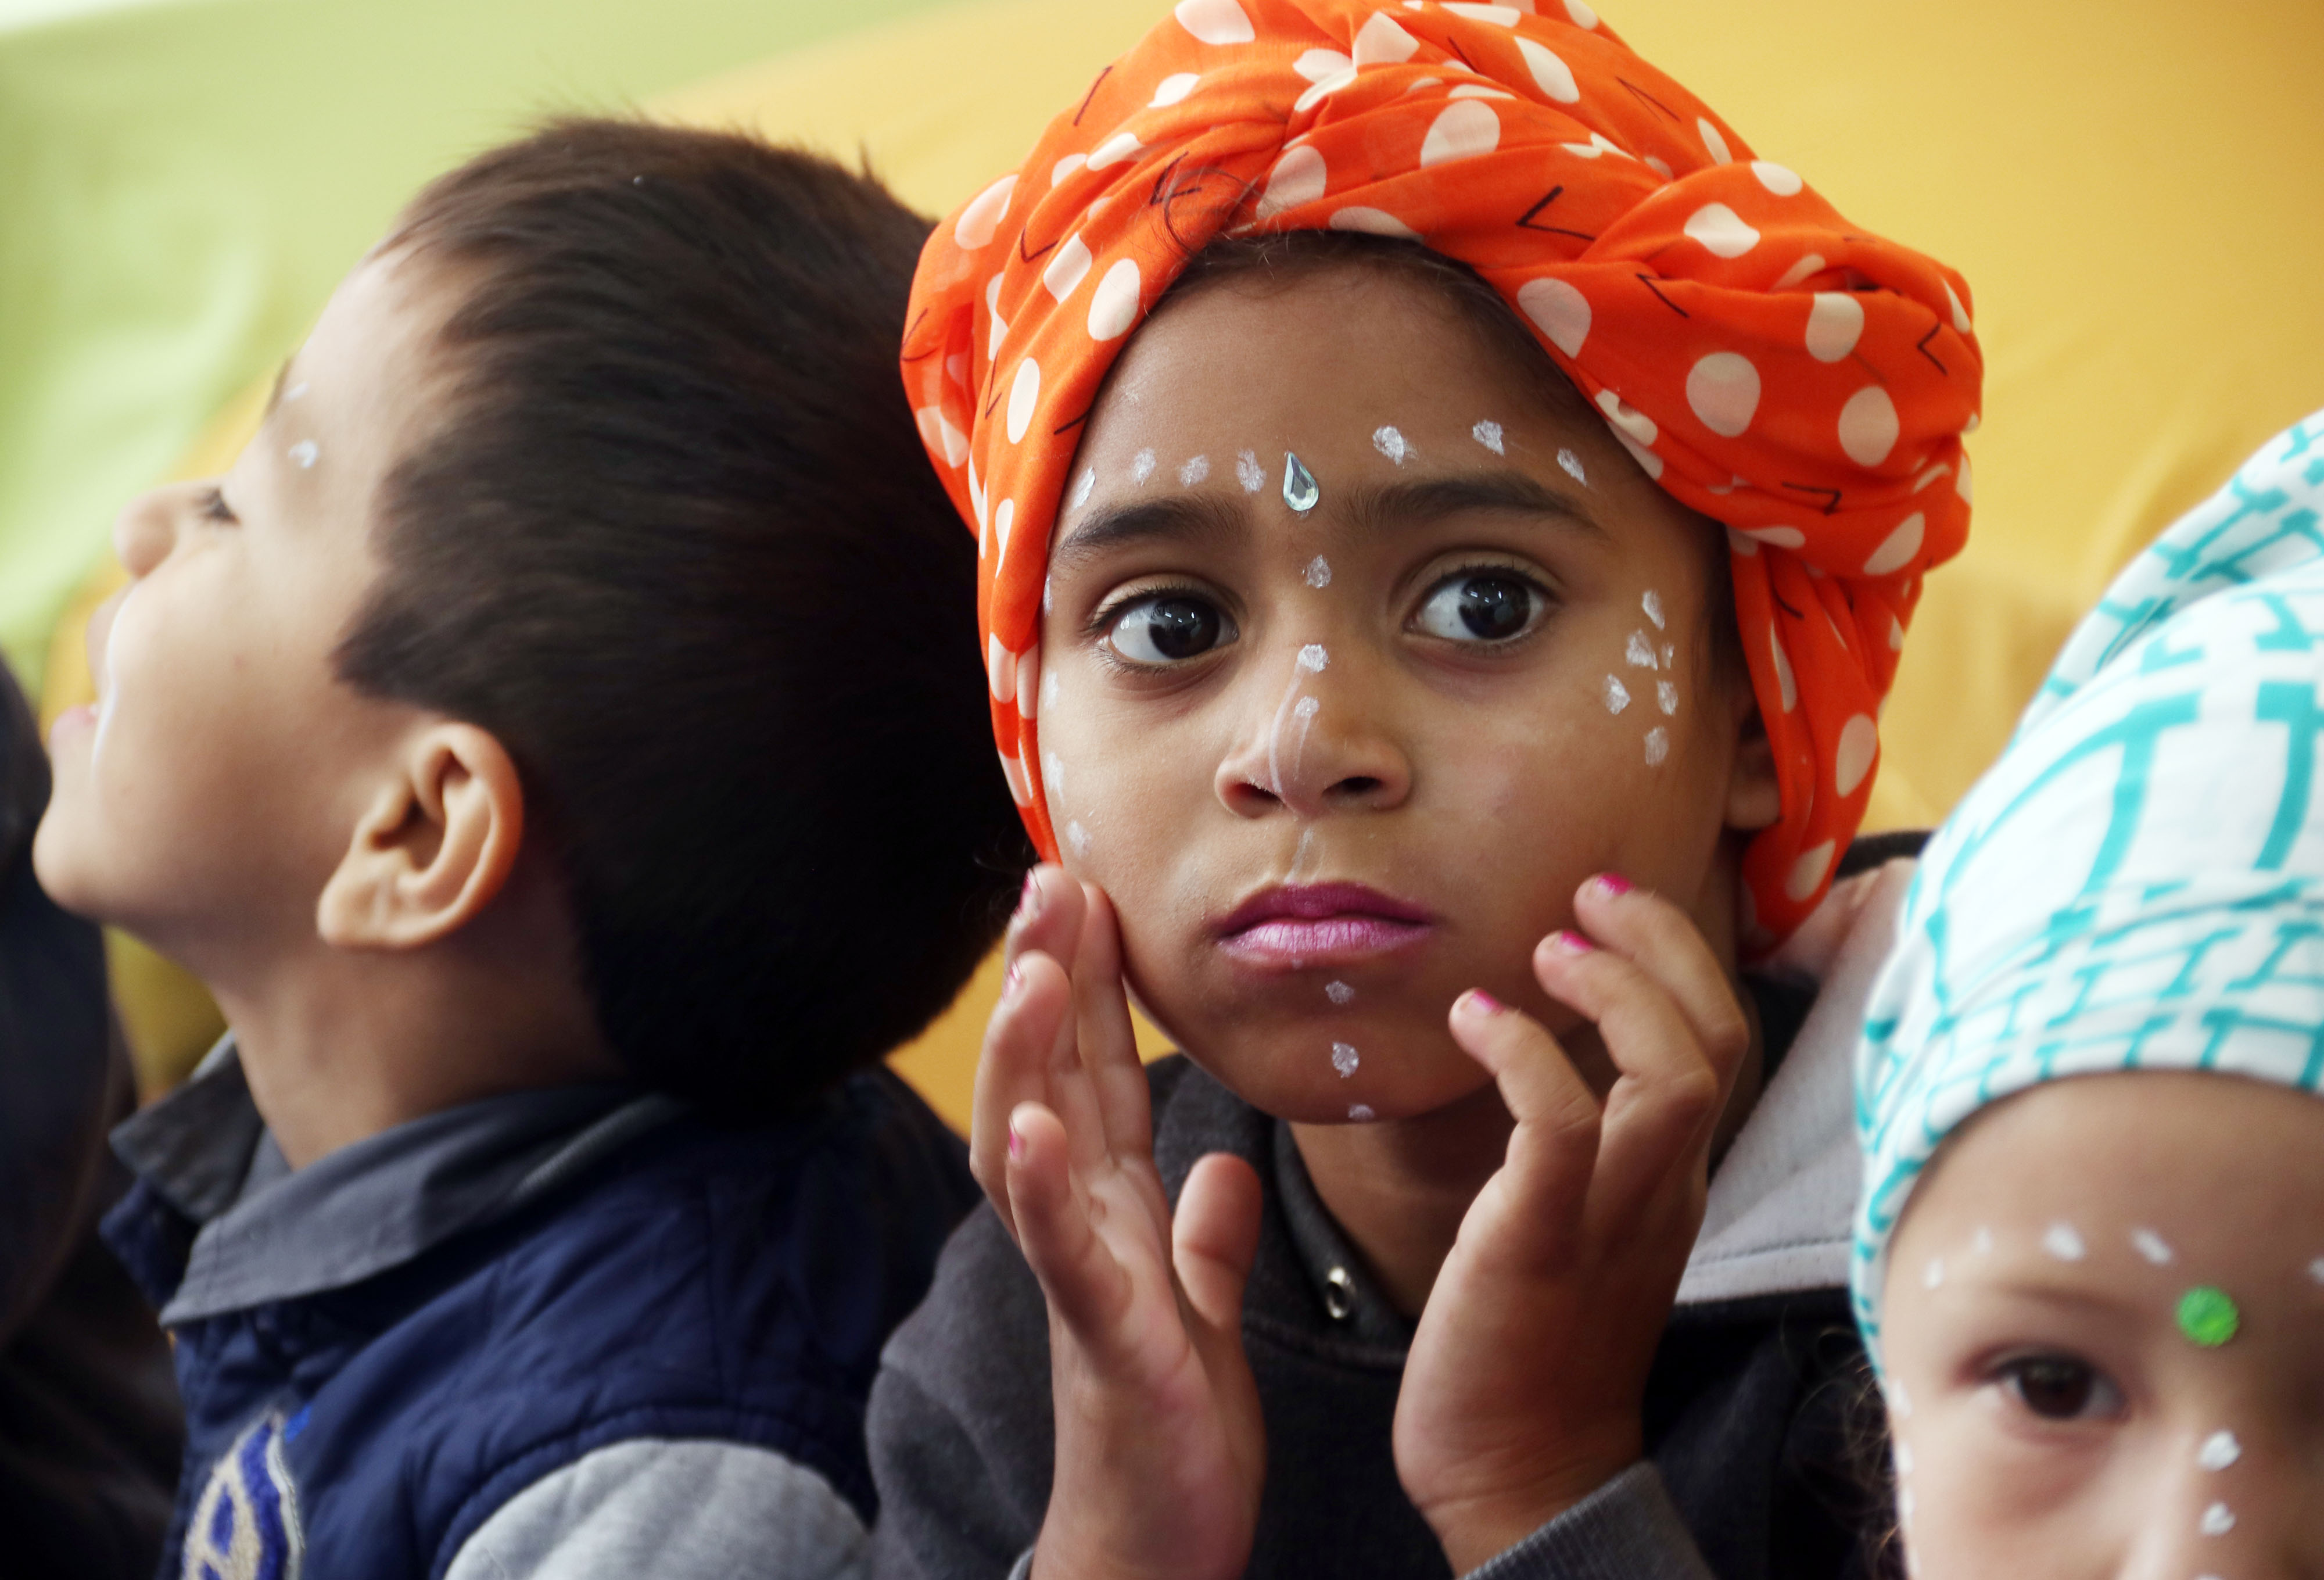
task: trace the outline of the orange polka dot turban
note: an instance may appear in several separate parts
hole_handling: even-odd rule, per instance
[[[1471,267],[1508,301],[1646,473],[1680,502],[1729,526],[1738,621],[1781,782],[1781,820],[1756,836],[1745,857],[1747,945],[1768,947],[1812,910],[1863,816],[1879,750],[1877,720],[1926,569],[1965,541],[1971,490],[1959,436],[1976,421],[1982,372],[1963,280],[1932,259],[1850,226],[1791,170],[1765,161],[1694,96],[1634,54],[1579,0],[1510,5],[1340,0],[1184,0],[1048,127],[1029,158],[940,224],[919,264],[901,360],[926,445],[981,545],[980,610],[1001,763],[1038,846],[1056,856],[1039,771],[1037,643],[1048,544],[1083,422],[1113,360],[1193,254],[1216,235],[1329,228],[1411,237]]]

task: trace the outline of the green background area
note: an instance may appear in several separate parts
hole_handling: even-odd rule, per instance
[[[545,115],[606,111],[740,63],[937,6],[933,0],[189,0],[128,5],[78,0],[0,0],[0,651],[38,696],[48,634],[59,610],[95,561],[122,502],[166,475],[223,402],[292,349],[337,282],[423,180]]]

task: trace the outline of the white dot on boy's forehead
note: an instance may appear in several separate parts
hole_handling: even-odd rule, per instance
[[[1343,1079],[1351,1076],[1359,1067],[1360,1057],[1357,1049],[1351,1044],[1342,1041],[1334,1041],[1332,1045],[1331,1059],[1333,1068]]]
[[[1582,462],[1576,454],[1570,449],[1561,448],[1557,453],[1556,460],[1559,466],[1578,483],[1587,486],[1587,479]]]
[[[1264,489],[1267,482],[1267,475],[1254,451],[1247,449],[1239,451],[1236,461],[1236,476],[1239,484],[1245,492],[1255,494]]]
[[[1302,647],[1297,655],[1296,665],[1298,670],[1312,672],[1320,672],[1325,669],[1329,661],[1328,652],[1323,645],[1311,643]]]
[[[2155,1266],[2166,1265],[2173,1261],[2174,1253],[2172,1247],[2152,1229],[2142,1227],[2133,1230],[2130,1239],[2134,1248],[2144,1260]]]
[[[1139,449],[1133,457],[1131,467],[1131,476],[1133,482],[1142,484],[1152,475],[1156,466],[1155,453],[1150,448]]]
[[[1375,430],[1371,437],[1373,447],[1394,464],[1401,466],[1410,454],[1410,447],[1399,430],[1391,425],[1384,425]]]
[[[317,463],[319,452],[318,444],[313,439],[302,439],[290,446],[286,453],[289,459],[302,469],[309,469]]]
[[[1328,586],[1332,578],[1332,569],[1326,559],[1319,554],[1308,565],[1304,574],[1304,579],[1310,587],[1321,590]]]
[[[1325,993],[1330,1002],[1336,1005],[1344,1005],[1351,1002],[1355,995],[1355,990],[1344,982],[1336,980],[1326,984]]]
[[[1210,472],[1210,464],[1205,455],[1196,455],[1183,464],[1178,472],[1178,480],[1182,486],[1192,487],[1206,480]]]
[[[1348,1111],[1348,1119],[1351,1122],[1360,1123],[1370,1123],[1377,1118],[1376,1113],[1369,1104],[1351,1104]]]
[[[2087,1247],[2080,1234],[2071,1224],[2060,1221],[2052,1224],[2045,1232],[2042,1243],[2044,1252],[2054,1259],[2068,1261],[2079,1261],[2087,1255]]]
[[[2222,1429],[2213,1433],[2203,1441],[2197,1454],[2198,1464],[2204,1470],[2213,1472],[2224,1471],[2236,1463],[2242,1455],[2238,1441],[2232,1431]]]
[[[1472,428],[1471,434],[1476,442],[1496,455],[1505,455],[1504,430],[1500,425],[1489,420],[1480,420]]]

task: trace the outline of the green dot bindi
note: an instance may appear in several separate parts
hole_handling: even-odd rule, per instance
[[[2240,1314],[2233,1299],[2218,1288],[2200,1285],[2184,1292],[2178,1304],[2176,1315],[2180,1330],[2192,1343],[2206,1349],[2224,1345],[2236,1335],[2240,1325]]]

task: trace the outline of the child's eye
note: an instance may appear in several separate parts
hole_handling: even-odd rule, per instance
[[[2068,1355],[2043,1354],[2019,1357],[2004,1363],[1994,1374],[2003,1390],[2033,1414],[2046,1420],[2060,1421],[2109,1418],[2122,1412],[2125,1401],[2117,1386],[2090,1364]]]
[[[1512,640],[1531,631],[1546,609],[1546,599],[1541,589],[1521,575],[1510,570],[1484,569],[1462,572],[1443,581],[1432,590],[1413,621],[1416,628],[1426,634],[1460,642],[1499,642]]]
[[[1136,665],[1167,666],[1194,659],[1232,640],[1237,632],[1226,615],[1208,600],[1184,593],[1165,593],[1139,599],[1115,614],[1106,632],[1106,640],[1122,658]]]

